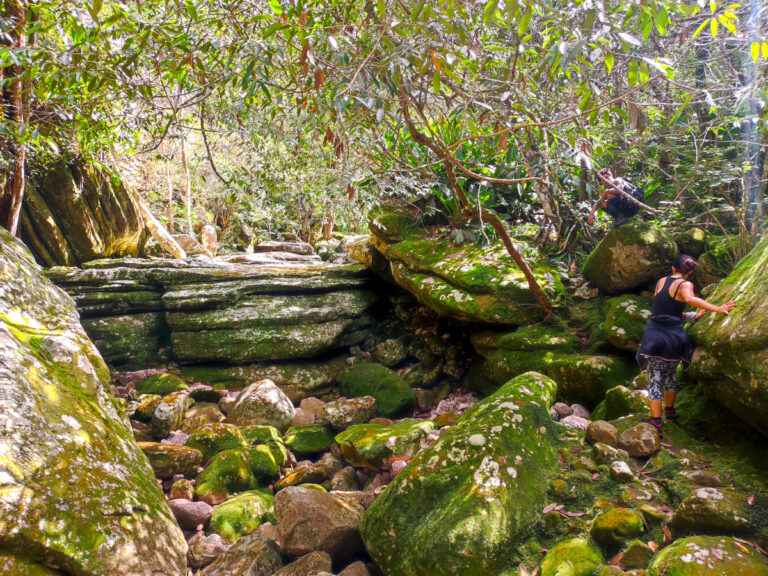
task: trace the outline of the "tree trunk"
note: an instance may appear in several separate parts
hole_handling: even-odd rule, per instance
[[[170,164],[167,158],[165,160],[165,171],[168,189],[168,230],[170,234],[174,234],[174,210],[173,187],[170,168]],[[161,152],[164,156],[166,152],[165,141],[161,146]]]
[[[194,235],[192,228],[191,212],[192,212],[191,184],[187,159],[186,154],[186,145],[184,133],[182,127],[180,134],[181,157],[185,180],[186,206],[187,226],[187,230],[190,235]]]
[[[186,254],[183,249],[163,225],[151,212],[139,196],[135,198],[146,227],[152,236],[164,250],[175,258],[185,258]]]
[[[19,223],[26,180],[25,167],[26,148],[19,133],[24,124],[24,84],[22,78],[24,69],[19,65],[11,67],[11,77],[5,88],[3,96],[3,116],[11,123],[15,125],[16,135],[16,141],[7,143],[8,150],[12,159],[12,167],[3,191],[2,202],[0,202],[0,223],[12,234],[17,235],[19,231]],[[14,22],[14,26],[9,32],[11,50],[17,50],[23,48],[26,43],[24,28],[26,21],[26,12],[18,0],[6,0],[3,12],[3,16],[7,19]]]

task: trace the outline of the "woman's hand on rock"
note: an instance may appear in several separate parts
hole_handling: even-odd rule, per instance
[[[727,315],[728,314],[736,307],[736,303],[735,301],[731,301],[726,303],[719,307],[717,311],[718,313]]]

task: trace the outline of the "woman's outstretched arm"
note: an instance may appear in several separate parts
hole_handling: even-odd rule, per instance
[[[727,302],[720,306],[710,303],[705,300],[695,296],[693,290],[693,284],[690,282],[685,282],[680,289],[680,293],[685,303],[705,311],[709,311],[723,314],[727,314],[736,307],[736,302],[734,301]],[[697,314],[697,318],[704,314],[700,312]]]

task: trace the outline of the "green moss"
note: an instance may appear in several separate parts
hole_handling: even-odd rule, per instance
[[[376,399],[380,416],[390,417],[400,415],[411,410],[415,404],[415,396],[410,388],[396,373],[381,365],[369,363],[356,364],[348,373],[343,376],[340,388],[342,394],[351,398],[363,396],[372,396]]]
[[[272,453],[274,460],[278,465],[282,465],[288,458],[286,448],[282,437],[280,433],[275,427],[266,425],[253,425],[240,427],[241,432],[249,445],[253,446],[258,445],[266,445]]]
[[[707,233],[700,228],[693,227],[678,234],[675,239],[680,253],[689,255],[695,258],[697,258],[707,250]]]
[[[602,514],[595,519],[590,530],[590,535],[599,543],[609,549],[615,548],[623,544],[627,539],[636,537],[643,533],[644,528],[642,516],[633,510],[621,508],[614,508]]]
[[[428,434],[436,427],[431,421],[423,420],[401,420],[388,426],[376,424],[363,424],[351,426],[336,436],[336,441],[339,445],[346,461],[355,466],[378,469],[386,465],[391,456],[413,456],[418,450]]]
[[[409,213],[405,207],[392,205],[379,205],[372,210],[369,214],[369,226],[373,233],[383,238],[388,242],[395,243],[404,239],[408,233],[414,229],[416,222],[414,217]]]
[[[309,424],[307,425],[294,426],[288,429],[284,435],[285,444],[296,454],[301,456],[315,454],[323,452],[327,450],[333,442],[334,438],[334,433],[329,427],[324,424]]]
[[[222,537],[227,543],[234,544],[243,536],[256,530],[273,512],[274,499],[271,492],[264,490],[255,490],[242,493],[227,501],[215,507],[210,522],[211,529]]]
[[[231,494],[255,488],[255,480],[251,472],[249,460],[250,450],[246,448],[237,448],[224,451],[216,454],[205,469],[196,479],[195,495],[199,499],[214,505],[225,501]]]
[[[709,537],[699,536],[677,540],[656,555],[648,569],[648,576],[717,576],[728,575],[751,576],[768,576],[768,562],[758,553],[749,549],[744,553],[744,545],[738,546],[732,538],[713,536]]]
[[[254,445],[250,447],[249,458],[249,467],[257,484],[262,485],[268,484],[275,480],[279,472],[279,464],[275,456],[275,452],[272,447],[265,445]]]
[[[188,446],[181,446],[151,442],[141,442],[137,445],[146,455],[157,477],[163,479],[170,478],[176,474],[182,474],[188,477],[196,477],[198,467],[202,464],[203,458],[200,451]]]
[[[618,386],[611,389],[606,393],[605,402],[605,410],[604,419],[613,420],[629,414],[648,414],[648,395],[642,391],[636,390],[631,390],[624,386]],[[591,419],[595,419],[594,413]]]
[[[651,317],[651,307],[647,301],[634,295],[624,295],[607,301],[604,309],[605,321],[603,325],[603,329],[606,339],[614,346],[619,349],[634,352],[638,349],[647,320]]]
[[[223,451],[247,446],[248,444],[243,434],[238,427],[231,424],[223,423],[210,423],[203,426],[190,435],[184,445],[198,449],[203,455],[203,461],[207,462],[214,456]]]
[[[363,515],[360,526],[361,535],[371,556],[385,573],[418,576],[438,574],[458,574],[473,576],[502,573],[518,556],[517,547],[526,540],[545,505],[550,476],[558,462],[552,443],[556,441],[555,426],[547,411],[554,399],[557,384],[540,374],[529,373],[518,377],[466,412],[431,446],[417,454]]]
[[[584,539],[576,538],[561,543],[550,549],[541,564],[541,576],[591,576],[597,567],[604,562],[603,556],[599,550]]]
[[[188,386],[183,379],[171,373],[163,373],[147,377],[141,380],[136,383],[135,389],[138,394],[157,394],[163,396],[182,390],[187,390]]]

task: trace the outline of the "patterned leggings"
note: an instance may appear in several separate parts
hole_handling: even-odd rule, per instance
[[[657,358],[647,358],[646,369],[648,376],[648,387],[650,400],[662,400],[664,390],[674,392],[678,392],[678,386],[676,370],[679,362],[675,361],[673,362],[664,360]]]

